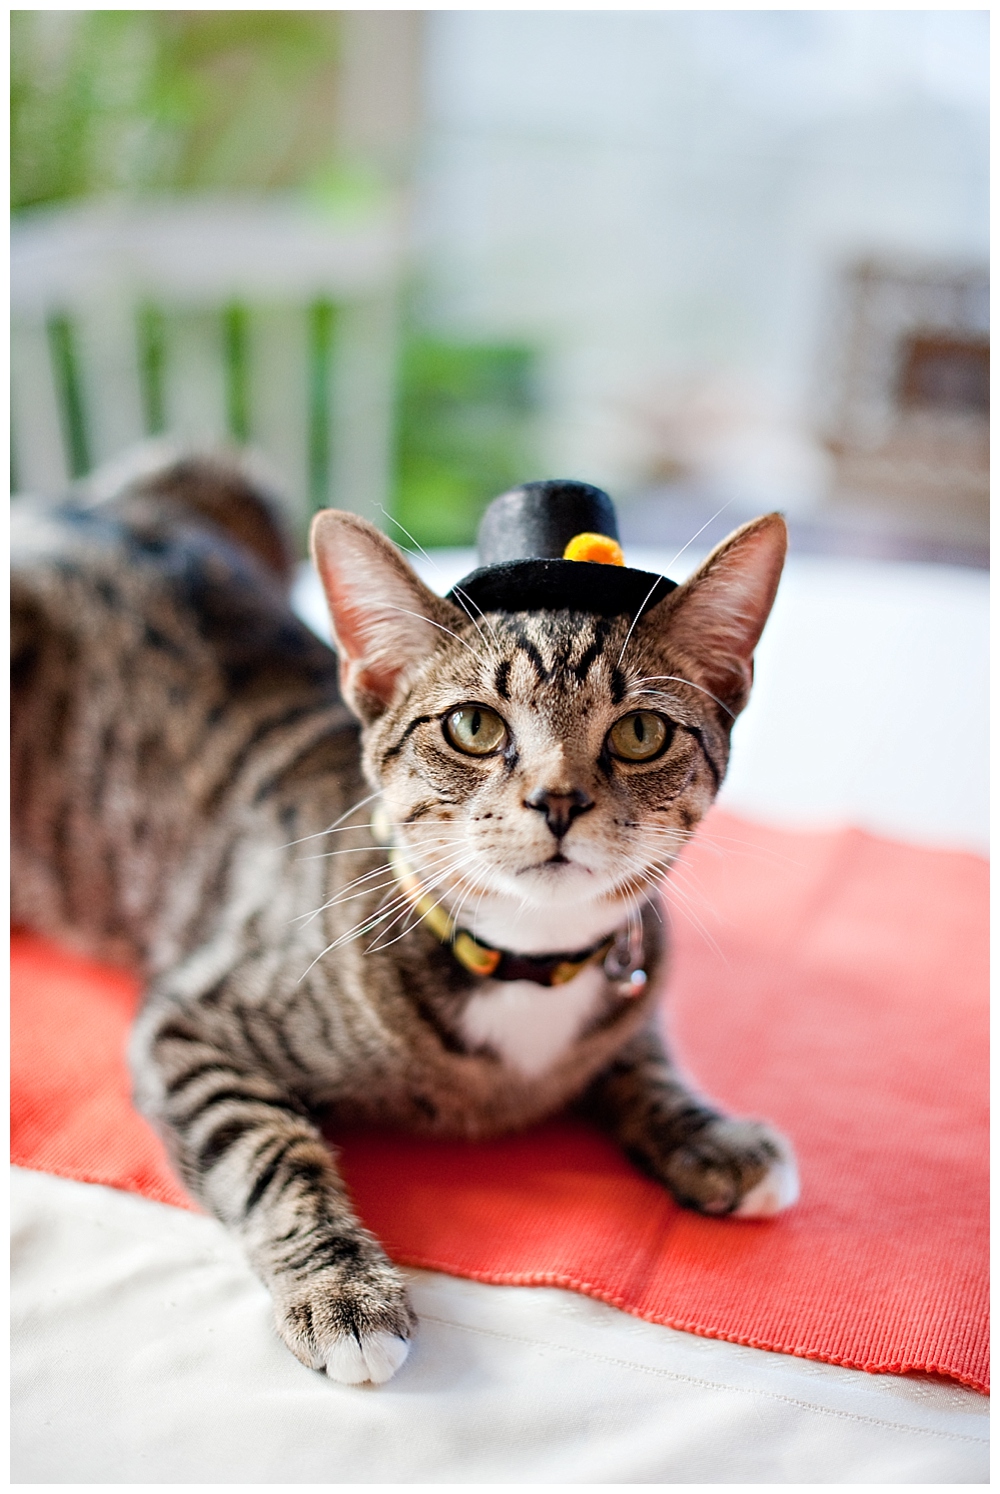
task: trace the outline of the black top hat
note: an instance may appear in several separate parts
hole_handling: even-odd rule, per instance
[[[479,611],[577,610],[608,617],[625,615],[635,619],[664,598],[677,584],[667,578],[623,565],[614,506],[606,493],[588,484],[563,479],[525,483],[495,498],[485,511],[478,532],[479,567],[454,587],[448,597],[459,605],[470,603]]]

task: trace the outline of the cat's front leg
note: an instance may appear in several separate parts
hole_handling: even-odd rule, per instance
[[[401,1275],[356,1216],[325,1141],[291,1094],[257,1067],[243,1063],[200,1032],[196,1018],[173,1010],[141,1018],[131,1047],[138,1103],[164,1136],[179,1171],[191,1192],[242,1240],[252,1265],[272,1293],[276,1327],[286,1344],[303,1363],[345,1383],[384,1382],[403,1364],[415,1322]]]
[[[797,1201],[799,1187],[794,1155],[788,1141],[764,1123],[725,1117],[694,1096],[677,1075],[657,1033],[649,1029],[636,1036],[593,1083],[584,1098],[584,1109],[611,1133],[638,1166],[666,1186],[681,1205],[704,1213],[748,1218],[773,1216]]]

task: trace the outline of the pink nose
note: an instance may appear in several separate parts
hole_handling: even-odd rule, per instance
[[[543,813],[548,827],[557,839],[561,839],[567,832],[573,820],[593,807],[594,801],[581,790],[575,789],[567,793],[563,793],[540,789],[525,801],[525,806]]]

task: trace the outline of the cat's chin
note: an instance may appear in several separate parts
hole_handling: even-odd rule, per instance
[[[615,897],[611,880],[571,861],[554,864],[548,862],[502,878],[507,885],[483,898],[477,906],[469,928],[476,936],[493,945],[527,954],[584,949],[624,925],[629,909]]]
[[[510,878],[511,891],[522,897],[527,896],[541,906],[575,901],[580,898],[590,900],[601,896],[605,879],[591,869],[578,862],[565,857],[552,858],[527,867]]]
[[[479,939],[495,947],[528,954],[581,950],[594,944],[625,925],[631,903],[621,895],[620,882],[613,869],[599,864],[592,867],[573,855],[558,853],[517,868],[494,865],[465,875],[461,883],[438,893],[445,907],[459,915],[460,923]],[[426,867],[420,852],[411,852],[417,872],[433,882],[433,863]]]

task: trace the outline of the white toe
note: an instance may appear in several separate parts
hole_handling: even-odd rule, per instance
[[[389,1333],[378,1333],[365,1337],[361,1345],[353,1338],[340,1339],[328,1354],[325,1372],[333,1379],[346,1384],[356,1384],[368,1381],[379,1384],[388,1380],[406,1359],[409,1349],[408,1341]]]
[[[377,1333],[364,1341],[364,1352],[369,1371],[368,1378],[375,1384],[384,1383],[398,1370],[407,1357],[409,1350],[409,1341],[398,1336],[385,1333]]]
[[[795,1203],[799,1196],[799,1182],[797,1169],[793,1158],[787,1157],[776,1162],[759,1182],[744,1198],[734,1213],[735,1218],[762,1218],[773,1217]]]
[[[361,1347],[353,1338],[349,1339],[339,1339],[327,1356],[326,1372],[332,1378],[342,1383],[351,1384],[362,1383],[369,1378],[367,1365]]]

